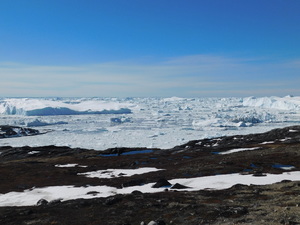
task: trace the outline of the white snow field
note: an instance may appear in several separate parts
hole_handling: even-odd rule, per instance
[[[22,192],[11,192],[4,194],[0,194],[0,207],[7,206],[25,206],[36,205],[40,199],[44,199],[48,201],[59,200],[63,201],[82,198],[87,199],[101,197],[106,197],[118,194],[129,194],[136,190],[146,193],[152,193],[164,191],[166,187],[158,188],[153,188],[154,183],[148,183],[148,184],[137,186],[133,186],[122,188],[118,188],[106,186],[94,186],[76,187],[71,185],[65,186],[52,186],[41,188],[34,188],[26,190]],[[259,185],[263,185],[275,183],[284,180],[290,180],[294,181],[300,179],[300,174],[299,170],[294,172],[285,172],[281,174],[264,174],[267,176],[258,176],[235,174],[220,175],[191,178],[168,180],[173,185],[179,183],[190,188],[184,189],[178,189],[178,191],[194,191],[206,189],[214,189],[216,190],[229,188],[236,184],[241,184],[248,185],[252,184]],[[153,167],[148,171],[146,167],[143,172],[153,172]],[[137,173],[141,172],[139,168]],[[133,175],[135,172],[131,171]]]
[[[176,97],[168,98],[127,98],[121,99],[115,98],[0,98],[0,125],[28,126],[47,133],[42,135],[13,138],[0,139],[0,146],[42,146],[47,145],[66,146],[100,150],[115,147],[137,147],[160,148],[170,148],[193,140],[230,135],[255,133],[264,132],[276,128],[300,124],[300,97],[285,96],[287,97],[269,97],[257,98],[253,97],[243,98],[180,98]]]

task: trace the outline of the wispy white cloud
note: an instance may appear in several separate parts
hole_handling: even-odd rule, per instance
[[[0,63],[0,74],[1,78],[0,87],[0,96],[118,96],[122,97],[129,96],[167,96],[174,95],[186,97],[199,96],[237,96],[260,95],[276,95],[289,94],[300,95],[300,90],[296,85],[300,80],[299,76],[300,68],[300,60],[295,60],[288,62],[273,62],[270,60],[258,59],[236,58],[220,56],[206,55],[194,55],[164,59],[154,62],[129,61],[69,66],[53,66],[29,65],[12,62],[4,62]]]

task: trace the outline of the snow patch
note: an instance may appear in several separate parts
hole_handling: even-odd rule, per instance
[[[147,173],[152,172],[156,172],[162,170],[162,169],[153,168],[149,167],[142,167],[144,168],[132,169],[113,169],[101,170],[89,172],[82,173],[78,173],[78,175],[83,175],[90,178],[103,178],[107,179],[121,177],[129,177],[135,175]]]
[[[39,151],[31,151],[27,153],[30,155],[37,154],[41,152]]]
[[[289,130],[290,131],[288,132],[295,133],[299,132],[299,130],[291,130],[293,129]]]
[[[273,141],[268,141],[260,143],[262,145],[268,144],[272,144],[276,142]]]
[[[290,170],[295,169],[295,167],[291,165],[284,165],[280,164],[276,164],[271,167],[276,168],[277,168],[285,170]]]
[[[247,151],[256,150],[260,149],[260,147],[255,147],[251,148],[240,148],[228,150],[229,151],[220,152],[217,154],[222,154],[222,155],[234,153],[243,151]]]
[[[155,193],[164,191],[165,188],[153,188],[154,182],[139,186],[132,186],[119,189],[107,186],[99,186],[77,187],[69,185],[70,186],[55,186],[29,189],[22,192],[11,192],[4,194],[0,194],[0,207],[15,206],[32,206],[37,204],[40,199],[44,199],[48,201],[59,199],[63,201],[82,198],[87,199],[102,197],[106,197],[118,194],[128,194],[134,191],[140,191],[144,193]],[[259,185],[271,184],[285,180],[300,181],[300,171],[296,171],[294,172],[285,172],[281,174],[266,174],[266,176],[260,177],[250,175],[232,174],[221,175],[201,177],[194,178],[178,179],[168,180],[173,185],[177,183],[189,187],[186,189],[179,189],[176,191],[196,191],[206,189],[213,189],[217,190],[229,188],[237,184],[252,185],[250,184]],[[93,192],[93,195],[88,193]]]
[[[58,164],[56,165],[54,166],[56,167],[65,168],[74,167],[75,167],[79,164]]]

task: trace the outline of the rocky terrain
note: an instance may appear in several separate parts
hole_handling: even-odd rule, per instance
[[[14,126],[13,126],[4,125],[0,126],[0,138],[10,138],[14,137],[29,136],[42,134],[39,131],[31,128],[29,128]]]
[[[194,191],[189,191],[189,187],[180,183],[172,184],[168,182],[176,178],[192,178],[230,174],[243,174],[243,176],[254,176],[264,180],[267,174],[280,174],[286,172],[300,171],[300,125],[281,129],[277,129],[261,134],[241,135],[191,141],[185,144],[171,149],[121,148],[109,149],[103,152],[91,150],[52,146],[15,148],[7,146],[0,147],[0,197],[10,192],[28,192],[34,189],[52,186],[72,185],[76,187],[89,187],[105,185],[119,190],[129,187],[137,187],[153,183],[152,188],[157,188],[158,192],[154,193],[145,193],[135,190],[127,194],[117,194],[106,197],[97,197],[98,192],[94,191],[86,194],[94,197],[87,199],[80,198],[71,200],[57,199],[50,201],[42,198],[33,205],[25,206],[5,206],[5,202],[0,200],[0,224],[8,225],[29,224],[70,224],[75,225],[91,224],[115,225],[170,224],[189,225],[208,224],[300,224],[300,175],[298,181],[284,180],[273,184],[263,185],[251,185],[237,184],[226,189],[218,190],[210,188]],[[161,169],[159,171],[127,176],[120,174],[110,179],[84,176],[79,175],[93,171],[112,169],[135,169],[144,167]]]

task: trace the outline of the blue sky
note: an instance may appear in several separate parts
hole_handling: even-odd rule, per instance
[[[170,96],[193,97],[269,96],[300,95],[300,12],[300,0],[294,0],[131,0],[13,0],[3,0],[0,4],[0,96],[21,97],[41,97],[52,96],[73,97],[78,96],[129,97],[166,97]]]

